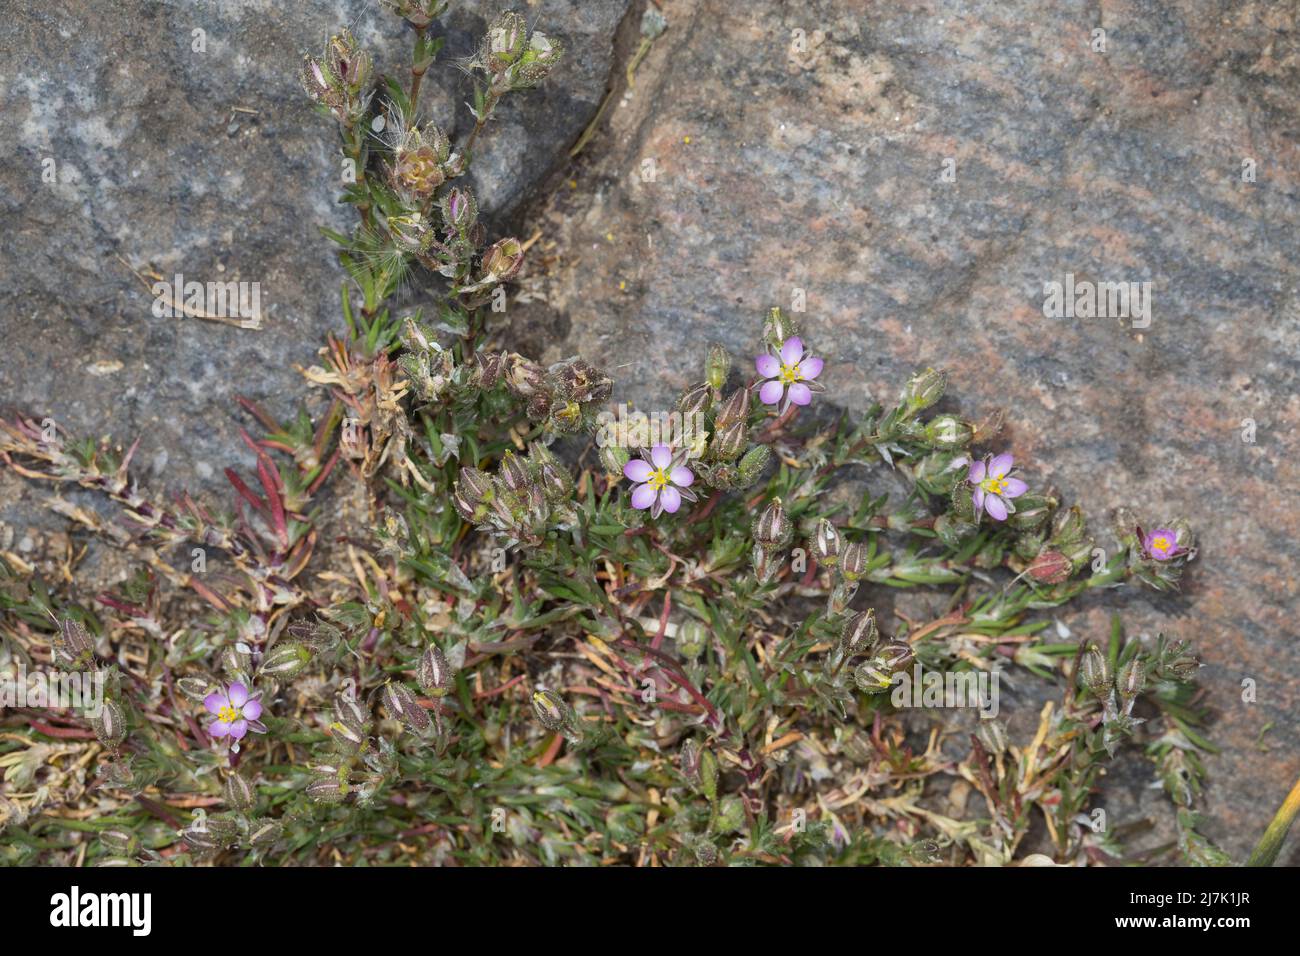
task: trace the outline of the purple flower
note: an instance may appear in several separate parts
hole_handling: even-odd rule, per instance
[[[636,509],[652,508],[652,517],[656,518],[663,512],[676,513],[683,499],[694,502],[697,496],[688,488],[694,481],[693,473],[684,466],[687,452],[681,449],[675,456],[669,446],[660,444],[650,449],[649,456],[631,460],[623,467],[624,475],[636,484],[632,491],[631,504]]]
[[[995,456],[987,456],[981,461],[971,463],[967,480],[974,485],[973,500],[975,508],[975,520],[977,524],[985,510],[994,521],[1005,521],[1009,513],[1016,512],[1011,500],[1027,492],[1027,484],[1023,481],[1010,475],[1014,462],[1013,456],[1009,452]]]
[[[250,696],[248,689],[241,683],[233,682],[225,690],[211,693],[203,700],[207,711],[217,718],[206,729],[213,738],[229,737],[236,741],[241,740],[250,729],[256,733],[267,733],[267,728],[258,719],[262,712],[262,705],[257,698],[261,693]]]
[[[801,338],[791,337],[785,341],[778,354],[766,354],[756,357],[756,367],[759,375],[768,380],[760,386],[759,397],[761,402],[769,405],[781,404],[782,414],[792,404],[803,406],[811,403],[812,391],[824,391],[824,387],[813,381],[823,371],[824,361],[805,352]]]
[[[1184,553],[1185,549],[1179,547],[1177,541],[1177,531],[1165,528],[1156,528],[1143,537],[1142,546],[1145,553],[1150,557],[1158,561],[1165,561]]]

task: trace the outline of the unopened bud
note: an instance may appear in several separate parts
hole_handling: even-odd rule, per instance
[[[827,519],[823,518],[818,520],[814,534],[810,540],[810,549],[819,563],[828,566],[834,566],[838,561],[842,546],[841,536],[833,524]]]
[[[284,679],[291,677],[302,671],[311,660],[311,652],[303,645],[293,642],[279,643],[264,656],[258,674]]]
[[[1090,645],[1081,660],[1081,676],[1086,687],[1098,698],[1103,700],[1109,696],[1113,682],[1113,677],[1106,656],[1094,645]]]
[[[748,427],[742,419],[730,423],[720,430],[715,430],[713,439],[709,446],[710,455],[720,461],[727,462],[736,459],[744,450],[748,440]]]
[[[1145,671],[1141,660],[1135,657],[1120,669],[1116,682],[1116,688],[1120,697],[1126,706],[1130,705],[1144,689],[1146,681]]]
[[[531,700],[535,716],[545,729],[554,732],[571,732],[575,718],[569,705],[555,692],[548,690],[539,690],[533,693]]]
[[[99,716],[89,719],[92,729],[101,743],[111,750],[116,750],[125,739],[127,731],[125,716],[121,707],[115,701],[104,700]]]
[[[341,775],[323,775],[309,783],[305,789],[306,796],[314,801],[325,804],[336,804],[342,802],[346,797],[349,791],[346,771]]]
[[[223,787],[223,795],[228,808],[242,812],[247,812],[255,805],[255,793],[253,787],[243,776],[236,772],[232,772],[226,777]]]
[[[524,255],[521,243],[512,237],[497,241],[484,252],[482,264],[483,272],[499,281],[507,281],[515,277],[521,269]]]
[[[970,444],[974,434],[974,426],[970,423],[951,415],[939,415],[929,421],[925,427],[924,434],[928,442],[935,448],[947,450],[962,448]]]
[[[919,411],[936,403],[942,396],[946,388],[946,373],[928,367],[925,371],[918,373],[908,380],[899,399],[913,411]]]
[[[284,828],[279,821],[269,818],[260,818],[252,822],[249,832],[248,843],[252,848],[265,851],[275,846],[283,836]]]
[[[435,645],[430,645],[423,654],[417,667],[417,682],[426,693],[434,697],[442,697],[447,694],[452,680],[452,671],[441,650]]]
[[[743,488],[751,486],[759,479],[771,456],[770,446],[764,444],[754,446],[741,458],[736,467],[737,479],[737,487]]]
[[[1026,570],[1027,574],[1034,580],[1040,583],[1051,585],[1060,584],[1069,578],[1072,568],[1071,562],[1069,558],[1057,551],[1048,550],[1043,552],[1036,557]]]
[[[382,688],[381,697],[385,707],[391,717],[400,721],[412,732],[418,735],[424,732],[429,728],[431,721],[427,713],[407,687],[403,684],[396,682],[389,682]]]
[[[853,672],[854,682],[859,689],[866,693],[873,694],[882,693],[890,688],[892,680],[892,672],[885,662],[876,657],[859,665]]]
[[[175,681],[175,687],[180,693],[192,702],[202,702],[212,691],[214,686],[213,682],[204,678],[194,677],[186,677]]]
[[[747,422],[751,398],[749,389],[742,388],[735,391],[723,401],[718,410],[715,420],[715,432],[720,431],[737,422],[743,423]]]
[[[874,609],[868,609],[853,616],[846,621],[841,631],[839,644],[841,653],[845,659],[858,655],[870,653],[880,638]]]
[[[703,413],[709,406],[712,400],[712,392],[707,382],[702,382],[691,387],[682,394],[677,403],[677,409],[681,414],[684,421],[690,421],[692,417]]]
[[[726,348],[721,345],[715,344],[710,347],[705,365],[707,383],[716,393],[725,385],[731,366],[731,357]]]
[[[792,535],[792,525],[786,514],[779,498],[775,498],[754,522],[752,529],[753,538],[760,547],[769,552],[781,549],[788,544]]]
[[[868,562],[867,547],[863,542],[848,542],[844,547],[839,566],[840,573],[848,582],[856,582],[865,573]]]
[[[686,660],[696,660],[703,654],[708,642],[708,631],[704,623],[691,617],[678,628],[676,639],[676,647]]]

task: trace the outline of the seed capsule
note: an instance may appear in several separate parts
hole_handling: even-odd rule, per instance
[[[389,681],[383,688],[382,697],[385,707],[391,717],[401,721],[412,733],[421,734],[429,728],[431,721],[427,713],[419,704],[415,697],[404,684]]]
[[[1113,683],[1113,677],[1106,657],[1095,645],[1091,645],[1084,654],[1081,661],[1081,676],[1086,687],[1098,698],[1104,700],[1110,693]]]
[[[839,565],[840,573],[849,582],[858,581],[865,572],[868,562],[866,545],[861,542],[851,542],[844,546],[843,551]]]
[[[277,644],[264,656],[258,674],[284,679],[296,675],[311,661],[311,653],[305,646],[292,642]]]
[[[125,739],[127,731],[125,716],[120,706],[115,701],[107,700],[103,702],[99,716],[91,718],[90,722],[92,729],[101,743],[111,750],[117,750]]]
[[[810,542],[810,548],[819,563],[829,566],[834,566],[838,561],[842,546],[842,539],[838,531],[828,519],[823,518],[818,520],[815,532]]]
[[[840,652],[846,659],[857,655],[870,653],[880,639],[874,609],[869,609],[853,616],[846,621],[841,631],[840,640]]]
[[[417,681],[423,691],[434,697],[442,697],[447,694],[452,678],[452,671],[441,650],[435,645],[430,645],[423,654],[417,667]]]
[[[255,802],[255,793],[251,785],[243,776],[236,772],[232,772],[226,777],[223,787],[223,795],[228,808],[242,812],[246,812],[252,808]]]
[[[774,551],[784,547],[789,541],[792,535],[792,527],[779,498],[773,500],[755,521],[752,530],[753,536],[757,544],[766,551]]]

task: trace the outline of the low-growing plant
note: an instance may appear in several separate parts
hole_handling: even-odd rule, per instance
[[[561,58],[561,45],[511,12],[496,19],[464,67],[473,78],[472,129],[458,142],[420,113],[420,89],[443,42],[431,34],[443,0],[389,0],[415,36],[409,76],[375,77],[371,57],[344,31],[302,67],[305,91],[337,123],[358,225],[348,234],[328,232],[348,276],[341,293],[344,326],[303,374],[325,400],[287,423],[244,401],[261,434],[242,433],[257,474],[225,470],[235,494],[227,511],[183,495],[172,505],[150,497],[130,474],[131,455],[26,418],[3,424],[0,456],[24,477],[102,493],[122,510],[120,525],[59,496],[54,509],[122,551],[136,572],[109,593],[86,593],[73,572],[47,581],[30,564],[6,560],[0,585],[4,653],[10,664],[100,674],[106,702],[94,719],[24,710],[3,719],[3,859],[8,863],[81,861],[103,865],[219,863],[915,864],[1132,862],[1165,856],[1214,865],[1226,858],[1195,829],[1207,742],[1195,658],[1182,640],[1126,638],[1121,627],[1075,639],[1051,613],[1099,588],[1176,590],[1197,549],[1187,522],[1119,512],[1102,547],[1084,517],[999,443],[1000,423],[936,410],[949,381],[933,368],[912,375],[896,400],[855,415],[818,404],[823,358],[780,309],[763,317],[751,366],[713,346],[664,434],[648,416],[609,413],[615,382],[581,357],[546,365],[503,347],[493,318],[528,244],[488,233],[466,174],[502,98],[541,83]],[[1106,821],[1098,794],[1105,767],[1125,749],[1148,759],[1171,802],[1175,844],[1133,854],[1124,839],[1146,823]],[[1002,682],[1042,708],[1021,734],[993,715]],[[406,311],[394,305],[403,288],[438,304]],[[980,711],[954,708],[953,691],[976,690]]]

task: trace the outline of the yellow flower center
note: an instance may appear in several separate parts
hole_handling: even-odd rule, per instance
[[[1003,478],[987,478],[981,482],[981,486],[987,493],[996,494],[1003,494],[1006,486],[1006,480]]]
[[[228,703],[219,709],[217,716],[219,720],[228,723],[233,723],[241,719],[239,711]]]
[[[655,490],[660,490],[669,484],[669,477],[664,469],[656,469],[652,474],[648,480],[648,484]]]
[[[792,365],[787,365],[783,363],[780,370],[780,380],[785,384],[791,384],[801,380],[800,366],[798,362]]]
[[[1161,551],[1165,551],[1169,549],[1170,543],[1167,537],[1163,536],[1153,538],[1152,545],[1153,550]]]

